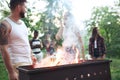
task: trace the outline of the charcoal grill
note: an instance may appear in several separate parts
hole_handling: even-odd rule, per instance
[[[111,80],[110,66],[110,62],[112,61],[108,60],[98,60],[96,61],[90,60],[84,62],[83,63],[71,64],[57,66],[51,67],[36,68],[32,68],[31,64],[30,66],[21,66],[18,68],[19,74],[19,79],[22,80]]]

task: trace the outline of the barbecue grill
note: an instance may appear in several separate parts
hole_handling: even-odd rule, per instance
[[[50,67],[34,68],[33,69],[32,65],[26,66],[21,66],[18,68],[19,74],[19,80],[111,80],[110,66],[110,62],[112,61],[109,60],[87,60],[87,61],[80,63],[69,64],[56,66]]]

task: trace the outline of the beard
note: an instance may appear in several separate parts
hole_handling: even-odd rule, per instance
[[[25,18],[25,13],[21,11],[20,13],[20,17],[23,18]]]

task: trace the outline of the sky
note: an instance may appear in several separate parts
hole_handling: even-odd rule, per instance
[[[93,7],[102,6],[113,6],[115,1],[117,0],[61,0],[67,2],[67,1],[71,2],[69,1],[73,2],[71,3],[72,4],[66,3],[70,5],[68,6],[72,7],[74,13],[79,17],[80,17],[81,20],[88,19],[86,18],[90,17],[91,12]],[[39,0],[39,3],[38,0],[29,0],[28,2],[32,3],[30,4],[27,5],[33,7],[33,6],[37,7],[37,9],[42,9],[40,10],[44,9],[44,8],[46,4],[44,1],[45,0]],[[32,4],[33,2],[38,2],[36,3],[35,4],[35,5]]]
[[[115,0],[62,0],[66,2],[67,5],[68,4],[68,6],[72,7],[72,12],[74,15],[76,19],[76,21],[80,22],[81,26],[81,29],[84,29],[84,26],[83,21],[84,21],[90,18],[92,12],[92,8],[94,7],[107,6],[113,6],[115,1],[117,0]],[[43,10],[45,6],[45,2],[41,0],[38,2],[37,1],[37,0],[36,1],[37,2],[36,5],[31,4],[31,5],[28,6],[33,6],[37,7],[37,8],[42,10],[42,8]],[[32,4],[32,1],[34,1],[36,0],[29,0]],[[71,1],[71,3],[72,4],[67,3],[67,1],[70,2]]]
[[[80,21],[81,25],[81,29],[85,28],[84,27],[83,22],[84,21],[90,18],[92,12],[92,8],[94,7],[105,6],[113,6],[115,1],[117,0],[62,0],[66,2],[69,1],[71,1],[73,3],[68,6],[72,7],[72,11],[77,21]],[[43,10],[44,12],[45,8],[44,8],[46,4],[44,1],[45,0],[38,0],[40,1],[36,0],[28,0],[28,2],[32,3],[30,4],[26,5],[28,6],[31,7],[29,6],[33,7],[33,6],[37,7],[38,10],[34,10],[36,11],[40,10],[38,11]],[[38,2],[36,3],[35,4],[35,5],[32,4],[33,2]],[[67,4],[69,4],[68,2]]]
[[[73,8],[73,12],[77,20],[81,21],[80,22],[81,29],[85,29],[83,28],[85,27],[83,23],[84,21],[89,19],[91,16],[93,6],[94,7],[108,6],[114,6],[114,2],[117,0],[71,0],[72,2]]]
[[[107,6],[113,6],[114,5],[114,1],[116,0],[71,0],[73,5],[73,9],[77,16],[78,18],[79,16],[80,20],[84,20],[89,18],[91,16],[91,12],[93,7]]]

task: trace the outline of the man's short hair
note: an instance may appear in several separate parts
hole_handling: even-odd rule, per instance
[[[33,30],[35,31],[33,32],[38,34],[38,31],[37,30]]]
[[[11,10],[13,10],[17,7],[16,6],[25,2],[28,2],[25,0],[10,0],[9,6]]]

